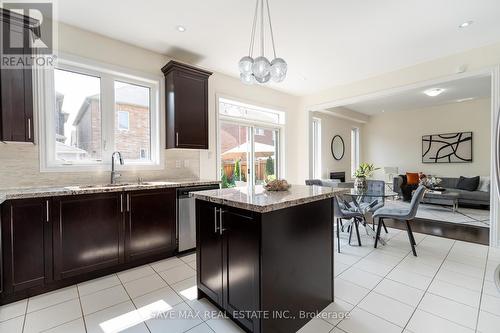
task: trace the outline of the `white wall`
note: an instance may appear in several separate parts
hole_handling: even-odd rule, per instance
[[[351,149],[352,145],[351,140],[351,129],[355,128],[359,128],[362,136],[363,130],[363,124],[358,122],[333,116],[323,112],[312,112],[310,116],[321,119],[321,178],[328,179],[331,172],[345,172],[347,181],[352,178],[351,171]],[[335,135],[340,135],[344,141],[345,151],[343,158],[338,161],[333,158],[331,151],[331,141]]]
[[[460,103],[455,103],[415,110],[382,113],[370,117],[370,121],[365,124],[361,137],[362,147],[362,161],[373,163],[378,167],[399,167],[401,173],[408,172],[422,172],[433,175],[454,177],[465,176],[486,176],[490,174],[491,103],[490,98]],[[457,132],[473,131],[473,163],[433,164],[421,163],[421,156],[422,152],[421,139],[423,135]],[[379,179],[386,179],[381,169],[374,176]]]
[[[123,181],[135,181],[139,175],[146,180],[193,178],[215,179],[218,174],[216,167],[216,103],[218,94],[248,101],[248,102],[281,110],[286,112],[287,124],[285,131],[286,148],[285,155],[287,165],[286,176],[291,180],[298,179],[294,161],[296,157],[292,148],[300,139],[293,135],[292,126],[298,126],[295,117],[299,110],[299,98],[294,96],[261,86],[246,87],[239,80],[220,73],[214,73],[209,80],[209,115],[210,147],[209,151],[187,150],[170,150],[160,149],[165,160],[165,169],[157,171],[122,171]],[[170,59],[169,57],[156,53],[97,34],[64,24],[58,24],[58,48],[59,52],[121,67],[128,69],[156,75],[163,80],[161,69]],[[88,183],[108,182],[109,172],[40,173],[39,145],[9,143],[0,145],[0,188],[31,186],[60,185]],[[161,133],[160,146],[164,148],[165,126],[161,125]],[[163,99],[160,112],[162,125],[165,117],[164,102]],[[176,168],[176,161],[180,161],[180,168]]]

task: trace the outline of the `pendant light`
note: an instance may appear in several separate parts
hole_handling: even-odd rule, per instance
[[[248,55],[241,58],[239,62],[240,80],[246,84],[252,84],[256,83],[264,84],[271,80],[275,82],[281,82],[286,78],[287,68],[287,64],[284,59],[276,57],[274,38],[269,7],[269,0],[256,0],[256,3],[249,50]],[[267,11],[267,15],[269,27],[269,31],[272,45],[274,59],[270,62],[265,56],[264,50],[265,43],[264,32],[265,11]],[[253,56],[254,46],[257,24],[259,20],[260,26],[260,55],[254,59]],[[260,14],[260,21],[259,18],[259,12]]]

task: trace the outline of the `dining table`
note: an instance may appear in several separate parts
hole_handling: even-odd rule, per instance
[[[362,214],[365,218],[363,221],[363,225],[368,235],[374,238],[376,237],[376,233],[375,229],[366,222],[367,215],[373,207],[379,204],[381,200],[384,205],[386,200],[387,199],[396,198],[400,195],[393,191],[374,191],[352,188],[347,192],[342,195],[351,198],[352,206],[346,200],[344,203],[356,211]],[[379,242],[384,245],[386,244],[385,240],[379,237]]]

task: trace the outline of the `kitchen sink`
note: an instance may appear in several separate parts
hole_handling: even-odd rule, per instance
[[[137,185],[136,184],[130,183],[121,183],[117,184],[98,184],[86,185],[82,185],[76,186],[77,188],[84,189],[98,188],[113,187],[121,187],[133,185]]]
[[[76,188],[81,189],[89,189],[98,188],[117,187],[136,186],[144,185],[146,186],[158,184],[159,183],[149,182],[142,182],[140,183],[126,183],[106,184],[97,184],[81,185],[75,186]]]

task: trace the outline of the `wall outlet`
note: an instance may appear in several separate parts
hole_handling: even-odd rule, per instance
[[[181,168],[181,161],[180,160],[176,160],[175,163],[175,167],[177,168]]]
[[[184,168],[189,168],[189,160],[184,160]]]

